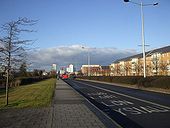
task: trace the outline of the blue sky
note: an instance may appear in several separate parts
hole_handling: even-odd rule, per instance
[[[65,46],[80,45],[84,45],[88,47],[93,47],[101,49],[104,48],[114,48],[122,50],[131,49],[136,50],[136,52],[141,52],[141,47],[137,46],[141,44],[141,28],[140,7],[129,3],[124,3],[123,0],[0,0],[1,7],[0,10],[0,25],[1,25],[11,20],[15,20],[19,17],[27,17],[31,19],[35,19],[39,22],[33,27],[37,32],[30,35],[24,36],[32,39],[36,39],[35,47],[42,49],[58,47]],[[146,44],[151,45],[146,49],[156,48],[166,46],[170,44],[170,0],[143,0],[144,3],[150,3],[159,2],[159,5],[155,7],[150,6],[144,8],[145,21],[145,36]],[[137,2],[140,0],[133,0]]]

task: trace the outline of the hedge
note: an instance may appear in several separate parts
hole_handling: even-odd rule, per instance
[[[26,85],[41,81],[42,80],[50,78],[51,77],[20,77],[16,78],[12,80],[9,81],[9,87],[13,87],[22,85]],[[3,88],[5,88],[6,82],[6,80],[4,79],[0,79],[0,89]]]
[[[48,79],[50,77],[26,77],[22,78],[18,78],[16,79],[21,81],[20,85],[25,85],[33,83],[38,82],[45,79]]]
[[[139,87],[154,87],[159,88],[170,89],[170,76],[151,76],[144,78],[142,77],[144,76],[89,76],[91,77],[87,76],[81,76],[83,77],[79,77],[77,78],[85,79],[94,80],[107,82],[116,83],[121,83],[133,85],[137,85]]]

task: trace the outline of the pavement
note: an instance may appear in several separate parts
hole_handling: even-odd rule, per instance
[[[32,108],[16,109],[12,109],[0,110],[0,128],[51,128],[52,117],[51,116],[52,110],[51,112],[51,107],[47,108]]]
[[[0,128],[108,128],[117,127],[107,116],[88,102],[88,101],[62,80],[58,80],[56,84],[56,87],[54,96],[52,104],[50,107],[40,108],[32,108],[16,109],[12,109],[0,110]]]
[[[60,79],[57,83],[53,104],[53,115],[52,128],[105,128],[105,126],[100,120],[84,103],[85,99],[75,91],[66,83],[61,80]]]

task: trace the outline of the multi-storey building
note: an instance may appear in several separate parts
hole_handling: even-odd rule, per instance
[[[90,72],[89,76],[90,75],[91,76],[110,76],[110,67],[108,66],[92,65],[82,65],[81,70],[82,74],[86,76],[89,74],[87,73]]]
[[[156,49],[146,52],[146,74],[147,76],[160,75],[170,75],[170,46],[165,46],[167,47],[161,47],[163,48]],[[143,53],[135,55],[129,57],[114,61],[110,66],[111,72],[110,74],[113,76],[136,76],[143,75]]]
[[[69,64],[67,68],[66,69],[67,72],[69,73],[73,73],[74,72],[74,68],[73,64]]]
[[[89,74],[91,76],[99,76],[100,75],[99,72],[101,68],[101,66],[99,65],[82,65],[81,70],[81,71],[83,74],[83,75],[87,76]]]
[[[110,67],[108,66],[101,66],[100,73],[101,76],[110,76]]]
[[[57,65],[56,64],[52,64],[52,69],[50,70],[56,71],[57,67]]]

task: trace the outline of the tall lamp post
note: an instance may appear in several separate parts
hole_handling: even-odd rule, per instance
[[[91,75],[90,70],[90,53],[88,48],[88,76],[90,76]]]
[[[87,49],[88,53],[88,59],[87,57],[88,61],[88,76],[92,76],[91,75],[90,62],[90,50],[93,49],[97,49],[95,48],[90,48],[82,47],[82,49]]]
[[[143,0],[140,1],[142,2],[139,2],[139,3],[128,0],[124,0],[124,2],[129,2],[133,4],[139,5],[141,9],[141,14],[142,28],[142,45],[143,59],[143,65],[144,79],[146,76],[146,62],[145,47],[145,42],[144,27],[144,18],[143,7],[146,6],[155,6],[159,4],[157,3],[149,4],[145,4],[141,1]]]
[[[90,76],[90,55],[89,48],[87,48],[88,52],[88,57],[87,55],[88,59],[87,57],[88,61],[88,74],[86,75]],[[82,49],[85,49],[85,47],[82,47]]]

